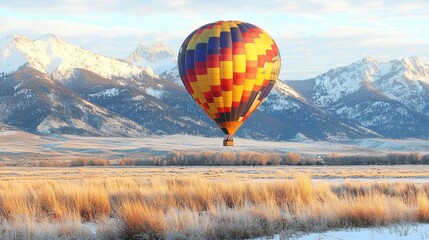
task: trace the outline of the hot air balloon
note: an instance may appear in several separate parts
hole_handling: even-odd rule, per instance
[[[178,66],[180,75],[185,88],[203,110],[219,127],[225,133],[224,146],[233,146],[233,136],[238,129],[249,117],[268,95],[276,82],[280,71],[281,61],[278,47],[270,35],[260,28],[252,24],[239,21],[220,21],[204,25],[194,31],[186,38],[181,46],[178,57]]]

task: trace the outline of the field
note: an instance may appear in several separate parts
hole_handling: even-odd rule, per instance
[[[231,148],[222,147],[222,138],[209,138],[179,135],[141,138],[126,138],[112,137],[108,138],[98,137],[87,137],[67,135],[63,136],[40,136],[18,131],[5,131],[0,133],[0,165],[11,163],[23,165],[31,165],[38,161],[53,160],[70,161],[77,158],[101,158],[110,160],[114,163],[121,159],[126,158],[136,159],[153,156],[163,156],[171,152],[182,151],[194,152],[207,151],[216,153],[223,152],[245,152],[252,151],[260,153],[284,153],[291,152],[313,157],[335,153],[346,155],[359,155],[378,156],[393,152],[403,153],[416,152],[423,154],[429,154],[429,141],[413,139],[403,140],[379,139],[361,139],[336,142],[313,141],[301,142],[281,142],[263,141],[235,138],[235,146]]]
[[[327,231],[333,229],[364,227],[375,227],[382,230],[384,226],[396,226],[399,235],[408,235],[410,225],[429,221],[429,166],[402,165],[398,166],[313,166],[203,167],[102,167],[56,168],[0,167],[0,239],[232,239],[247,239],[270,236],[282,239],[305,237],[305,233]],[[421,230],[422,239],[428,239],[429,231]]]
[[[271,237],[278,239],[348,239],[343,236],[382,236],[429,239],[428,225],[429,219],[429,165],[420,165],[429,161],[429,142],[420,140],[361,139],[338,142],[276,142],[236,139],[236,146],[232,148],[221,147],[222,138],[207,138],[191,136],[163,136],[138,139],[66,136],[38,136],[22,132],[6,131],[0,133],[0,239],[253,239]],[[320,164],[337,164],[343,162],[373,164],[353,166],[329,166]],[[352,232],[362,227],[374,229],[361,233]],[[396,164],[413,163],[415,165],[376,165],[391,163]],[[83,165],[104,165],[98,167]]]

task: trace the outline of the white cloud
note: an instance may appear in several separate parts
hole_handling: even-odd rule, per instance
[[[151,1],[129,0],[94,0],[90,1],[80,0],[47,0],[39,1],[15,0],[13,1],[0,1],[0,7],[25,12],[62,13],[86,13],[109,12],[116,12],[128,14],[154,14],[165,13],[192,14],[200,14],[216,12],[222,12],[233,13],[238,11],[243,12],[256,12],[254,13],[272,12],[301,13],[334,13],[343,12],[357,14],[372,12],[385,13],[393,15],[399,14],[410,16],[415,16],[416,14],[427,15],[429,8],[429,2],[425,0],[404,1],[400,0],[383,0],[375,1],[353,0],[325,1],[327,0],[292,0],[288,1],[278,0],[271,1],[249,0],[220,0],[211,2],[195,0],[165,0]]]
[[[429,19],[429,1],[425,0],[404,1],[390,0],[367,1],[361,0],[325,1],[326,0],[256,1],[221,0],[209,2],[193,0],[159,1],[121,0],[97,0],[93,1],[75,0],[52,0],[31,2],[22,0],[6,1],[0,0],[0,15],[4,10],[5,16],[0,17],[0,38],[17,33],[35,38],[49,32],[53,33],[72,43],[102,54],[110,56],[125,57],[141,42],[161,41],[177,49],[188,34],[194,29],[208,22],[224,19],[238,19],[251,22],[263,28],[273,36],[282,51],[283,66],[281,76],[286,79],[300,79],[312,77],[331,68],[348,64],[370,54],[379,60],[386,60],[416,55],[429,62],[429,28],[427,23]]]
[[[0,27],[0,34],[5,37],[15,34],[22,34],[34,39],[39,37],[47,33],[52,33],[74,44],[108,56],[125,57],[134,50],[138,43],[143,41],[147,42],[158,41],[164,42],[171,45],[176,45],[178,38],[187,33],[179,28],[177,31],[165,32],[156,31],[156,29],[150,29],[122,26],[114,26],[108,27],[92,24],[73,22],[62,20],[53,21],[47,20],[36,20],[30,21],[17,18],[3,18]]]
[[[385,61],[412,56],[418,56],[428,63],[429,49],[429,41],[420,39],[419,37],[395,31],[381,31],[369,28],[348,26],[337,26],[339,27],[330,28],[317,34],[313,34],[308,36],[298,36],[290,39],[280,38],[279,45],[284,49],[282,52],[282,68],[281,77],[284,79],[304,79],[314,77],[332,68],[347,65],[364,57],[369,55],[381,61]]]

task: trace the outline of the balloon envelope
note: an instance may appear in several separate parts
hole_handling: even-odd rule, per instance
[[[184,41],[179,52],[178,65],[180,76],[188,92],[209,117],[214,120],[225,134],[232,136],[242,124],[249,117],[268,95],[278,78],[281,64],[279,50],[273,39],[262,29],[252,24],[239,21],[219,21],[202,26],[191,33]]]

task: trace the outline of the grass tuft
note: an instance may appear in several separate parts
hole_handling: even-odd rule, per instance
[[[236,177],[216,179],[171,175],[167,168],[165,172],[147,176],[122,176],[105,178],[75,179],[61,178],[57,180],[39,180],[31,177],[0,181],[0,239],[193,239],[242,239],[273,235],[287,230],[289,235],[294,232],[321,231],[334,228],[378,226],[408,222],[429,222],[429,212],[428,185],[403,182],[381,182],[377,183],[349,181],[339,184],[313,180],[306,174],[295,174],[294,179],[251,179]]]

